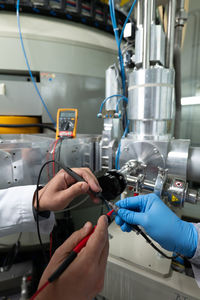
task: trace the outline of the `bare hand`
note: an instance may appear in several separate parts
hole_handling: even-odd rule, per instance
[[[86,245],[71,264],[59,278],[54,282],[48,285],[37,297],[38,300],[61,300],[65,299],[70,300],[90,300],[102,290],[104,282],[104,278],[109,246],[108,242],[107,219],[104,215],[99,220],[95,231],[89,239]],[[54,254],[50,262],[44,272],[40,281],[39,287],[43,285],[47,281],[50,276],[58,267],[78,243],[82,239],[92,231],[92,224],[88,222],[81,230],[77,231],[58,248]]]
[[[67,173],[63,170],[60,170],[52,180],[43,188],[39,192],[39,211],[49,210],[54,211],[63,209],[76,197],[82,194],[88,193],[89,189],[95,192],[99,192],[101,189],[97,179],[91,171],[90,169],[86,168],[74,168],[73,170],[78,174],[84,178],[86,182],[77,182]],[[92,196],[94,202],[98,202],[100,201]],[[36,199],[34,199],[34,207],[37,208]]]

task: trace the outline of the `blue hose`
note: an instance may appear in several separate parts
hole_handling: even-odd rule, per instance
[[[116,111],[119,112],[117,111],[120,99],[122,99],[126,101],[127,103],[128,101],[127,97],[124,96],[119,94],[114,94],[116,95],[112,95],[104,99],[100,107],[99,113],[102,113],[102,110],[104,105],[108,100],[113,98],[116,97],[120,97],[120,98],[117,103]]]
[[[131,15],[135,5],[137,1],[138,0],[135,0],[130,9],[126,19],[123,26],[120,37],[119,42],[120,46],[123,38],[123,35],[126,25],[127,24],[129,19]]]
[[[115,167],[118,171],[120,168],[120,163],[121,147],[121,140],[120,140],[117,151],[115,162]],[[128,132],[129,126],[129,121],[128,119],[127,124],[121,139],[124,139],[126,136]]]
[[[19,13],[19,10],[20,0],[17,0],[16,10],[17,20],[18,28],[20,39],[21,45],[25,59],[26,64],[32,81],[36,91],[47,113],[51,121],[54,125],[56,128],[56,123],[50,113],[46,105],[44,100],[41,95],[37,85],[33,76],[32,73],[28,60],[25,49],[22,36],[21,29]]]

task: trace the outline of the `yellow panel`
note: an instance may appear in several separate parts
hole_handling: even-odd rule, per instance
[[[120,6],[123,6],[129,2],[131,1],[129,0],[121,0]]]
[[[40,118],[38,117],[34,117],[16,116],[0,116],[0,124],[7,124],[11,125],[20,124],[36,124],[40,123]],[[29,134],[40,133],[40,128],[38,127],[30,127],[16,128],[12,128],[0,127],[0,134]]]
[[[120,6],[122,6],[128,3],[129,2],[131,1],[129,0],[121,0]],[[102,3],[109,4],[109,0],[101,0]]]
[[[108,4],[109,2],[109,0],[101,0],[102,3]]]

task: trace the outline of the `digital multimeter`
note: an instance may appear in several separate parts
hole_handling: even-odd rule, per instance
[[[56,139],[61,138],[67,137],[72,138],[76,136],[76,132],[78,115],[78,110],[73,108],[68,109],[64,109],[64,108],[62,109],[58,109],[57,114],[57,122]]]

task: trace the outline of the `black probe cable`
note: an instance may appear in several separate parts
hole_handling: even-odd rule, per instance
[[[36,208],[37,206],[36,213],[36,220],[37,232],[39,241],[42,251],[45,263],[47,264],[48,260],[46,255],[44,246],[42,242],[39,225],[39,199],[40,181],[42,172],[46,165],[53,163],[57,164],[60,168],[64,169],[70,176],[76,180],[76,182],[86,182],[81,176],[68,167],[64,166],[59,162],[55,160],[51,160],[44,163],[40,170],[37,181],[36,194]],[[89,192],[94,196],[103,200],[109,211],[111,209],[105,200],[101,192],[96,193],[90,189],[89,188]]]
[[[93,230],[76,245],[70,253],[64,260],[58,268],[52,273],[48,279],[36,292],[31,298],[30,300],[34,300],[48,285],[58,279],[60,276],[74,260],[80,252],[86,245],[88,240],[95,230],[96,226],[94,226]],[[111,223],[115,219],[111,217],[114,210],[110,210],[106,215],[108,220],[108,227]]]
[[[21,243],[20,245],[20,240],[22,235],[22,231],[19,235],[19,236],[15,244],[13,244],[13,245],[10,250],[9,250],[7,255],[4,261],[3,262],[2,266],[0,268],[0,273],[4,272],[5,271],[9,271],[11,267],[12,267],[17,256],[19,252],[20,247]]]
[[[147,243],[159,253],[167,259],[174,259],[181,256],[182,255],[178,254],[175,256],[169,256],[167,255],[155,245],[149,237],[142,231],[138,225],[133,225],[126,222],[128,226],[132,229],[132,231],[136,232],[136,234],[141,234],[141,236],[145,239]],[[116,205],[114,204],[109,201],[106,200],[106,201],[108,204],[113,210],[117,215],[119,209],[121,209]]]
[[[46,263],[47,261],[47,257],[46,259],[45,250],[42,241],[40,233],[39,224],[39,214],[38,216],[39,208],[39,193],[38,195],[40,179],[43,170],[45,166],[51,163],[55,163],[60,167],[63,169],[72,177],[78,182],[86,182],[83,178],[68,167],[64,166],[59,162],[54,160],[51,160],[44,163],[40,170],[37,183],[36,195],[37,207],[36,221],[37,225],[37,231],[39,240],[42,250],[45,261]],[[167,255],[156,246],[152,241],[139,227],[139,226],[126,223],[132,228],[132,230],[137,232],[137,233],[142,235],[149,245],[153,248],[159,253],[167,259],[174,259],[182,255],[178,254],[175,256],[169,256]],[[108,201],[104,198],[101,192],[97,193],[94,192],[90,190],[91,193],[96,197],[98,197],[103,200],[107,207],[107,208],[111,207],[115,213],[117,213],[119,209],[119,207]]]

